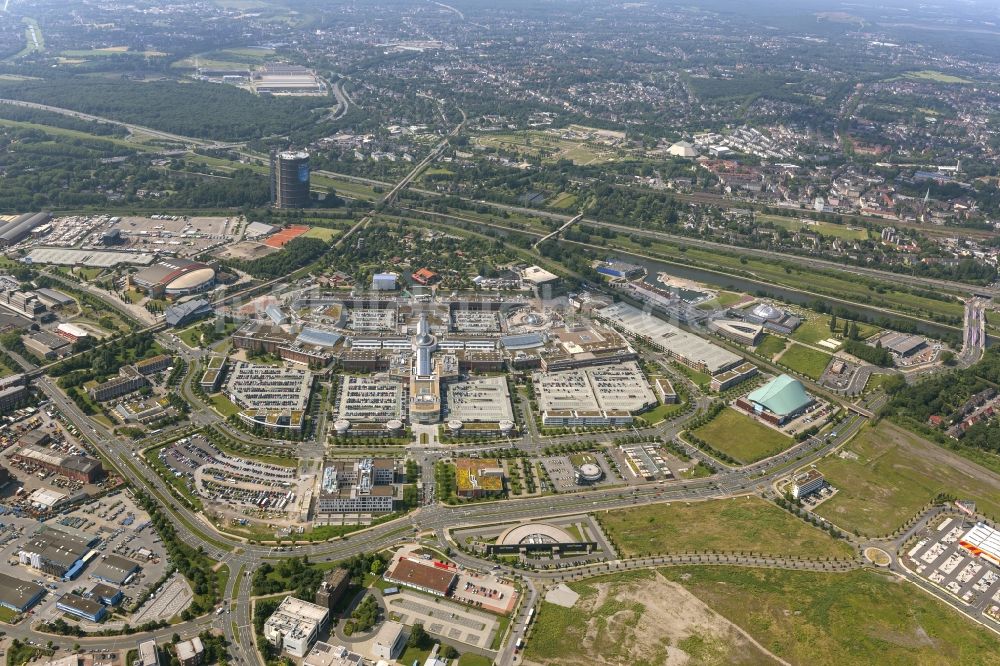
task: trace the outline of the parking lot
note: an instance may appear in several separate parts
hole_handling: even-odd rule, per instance
[[[299,499],[307,496],[314,481],[314,476],[300,477],[297,468],[280,466],[233,456],[222,451],[200,436],[184,438],[160,450],[158,458],[175,477],[183,477],[190,489],[201,497],[223,503],[233,507],[244,507],[281,517],[287,513],[298,515]]]
[[[901,558],[902,563],[917,574],[969,605],[1000,616],[1000,569],[985,559],[974,557],[957,542],[974,524],[957,516],[944,517],[918,535],[919,539]]]
[[[603,472],[603,476],[600,480],[588,483],[578,484],[575,477],[575,468],[569,457],[564,455],[543,457],[540,460],[553,485],[558,492],[568,492],[582,490],[596,486],[603,486],[621,482],[620,478],[611,468],[602,454],[593,455],[594,463],[598,465]],[[543,481],[541,491],[547,490]]]
[[[426,630],[451,640],[482,648],[490,648],[493,636],[500,625],[497,617],[481,611],[477,611],[456,603],[438,599],[407,590],[403,590],[399,593],[385,598],[386,607],[390,613],[394,613],[403,624],[410,625],[421,622]]]

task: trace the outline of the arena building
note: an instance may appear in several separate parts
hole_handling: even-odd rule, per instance
[[[780,425],[799,415],[816,401],[809,396],[801,382],[788,375],[781,375],[737,401],[737,406],[773,424]]]
[[[132,285],[154,297],[176,297],[205,291],[215,286],[216,270],[205,264],[185,259],[167,258],[159,261],[133,275],[131,279]]]

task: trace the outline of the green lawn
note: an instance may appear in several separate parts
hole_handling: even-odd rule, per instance
[[[228,418],[230,416],[239,413],[240,408],[236,405],[223,394],[221,393],[210,396],[211,402],[214,408],[223,416]]]
[[[934,70],[922,70],[907,72],[904,76],[907,78],[932,81],[942,83],[951,83],[970,84],[974,81]]]
[[[655,424],[660,422],[685,408],[685,403],[681,402],[672,404],[661,404],[650,410],[639,415],[640,418],[649,424]]]
[[[879,572],[861,570],[840,574],[726,567],[683,567],[662,569],[662,575],[682,585],[716,611],[745,630],[770,651],[790,663],[823,666],[863,664],[927,665],[936,664],[997,664],[1000,660],[1000,639],[914,586]]]
[[[685,375],[696,385],[703,390],[707,391],[711,381],[711,376],[708,374],[691,368],[685,365],[679,363],[674,367],[676,368]]]
[[[397,660],[400,663],[408,666],[416,661],[422,665],[426,660],[430,653],[429,649],[422,650],[416,647],[410,647],[408,646]]]
[[[726,408],[707,424],[696,429],[693,433],[717,450],[727,454],[745,465],[780,453],[793,444],[792,438],[758,422],[751,417],[732,408]]]
[[[472,653],[466,653],[461,655],[458,661],[458,666],[491,666],[494,662],[487,657]]]
[[[846,447],[847,451],[857,455],[857,460],[838,457],[827,457],[816,466],[839,492],[818,507],[816,512],[847,530],[854,530],[869,536],[888,534],[900,526],[940,493],[976,500],[979,511],[995,519],[1000,517],[1000,477],[980,468],[972,463],[883,419],[875,428],[867,427]]]
[[[833,355],[793,343],[776,361],[790,369],[814,380],[819,379],[832,358]]]
[[[774,556],[829,557],[849,558],[854,551],[846,542],[834,539],[821,530],[806,523],[773,504],[755,497],[743,497],[735,499],[716,500],[686,504],[675,503],[654,505],[602,512],[596,514],[621,556],[629,557],[645,554],[662,554],[709,550],[724,552],[745,550]]]
[[[323,241],[328,242],[339,234],[339,230],[325,227],[312,227],[302,236],[310,238],[318,238]]]
[[[824,222],[815,222],[807,225],[796,218],[766,214],[757,214],[756,219],[762,222],[769,222],[793,232],[803,229],[826,236],[850,240],[868,240],[868,234],[867,229]]]
[[[9,608],[4,607],[0,607],[0,622],[6,623],[10,624],[13,620],[18,614],[17,612]]]
[[[574,194],[562,192],[553,199],[553,200],[549,205],[552,207],[562,209],[567,209],[573,206],[577,201],[577,196]]]
[[[820,341],[830,338],[839,339],[845,320],[837,318],[837,334],[830,331],[831,316],[826,315],[811,316],[792,333],[792,340],[814,345]],[[861,338],[866,338],[880,331],[880,327],[856,321]]]
[[[770,359],[783,351],[787,345],[787,341],[783,338],[779,336],[771,334],[766,334],[756,348],[757,353],[765,358]]]

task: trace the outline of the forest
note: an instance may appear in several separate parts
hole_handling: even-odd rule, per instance
[[[259,97],[234,87],[194,81],[183,83],[167,80],[159,80],[140,83],[123,78],[118,80],[105,78],[63,76],[43,81],[27,81],[3,86],[3,96],[74,110],[188,136],[225,140],[247,140],[306,129],[322,133],[324,128],[314,110],[330,105],[330,99],[323,97],[277,98]]]

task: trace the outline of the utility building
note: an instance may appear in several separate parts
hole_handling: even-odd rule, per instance
[[[303,151],[287,151],[271,155],[271,197],[273,207],[281,209],[290,209],[303,208],[309,206],[310,177],[309,154]]]

